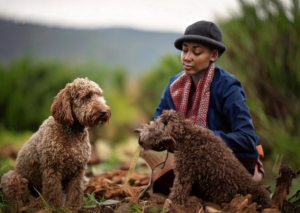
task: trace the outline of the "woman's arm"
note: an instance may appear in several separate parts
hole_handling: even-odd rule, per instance
[[[252,120],[248,106],[246,104],[246,99],[244,90],[241,84],[238,80],[233,77],[226,77],[222,86],[220,84],[218,89],[219,91],[217,97],[220,104],[218,107],[218,111],[222,113],[218,120],[218,116],[214,115],[213,116],[215,119],[213,121],[212,115],[209,114],[208,121],[215,135],[220,136],[232,150],[236,153],[242,153],[242,155],[247,155],[248,152],[252,156],[253,154],[257,155],[256,147],[258,143],[258,137],[255,132],[253,125]],[[220,124],[221,128],[218,128],[215,126]],[[214,122],[221,122],[218,124],[214,124]]]

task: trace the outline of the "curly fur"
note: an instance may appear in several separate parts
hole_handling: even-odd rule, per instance
[[[38,131],[32,135],[30,139],[25,143],[19,152],[16,161],[14,173],[11,171],[3,176],[1,183],[5,197],[10,198],[18,196],[15,189],[10,186],[18,182],[9,183],[7,179],[20,175],[24,179],[28,180],[28,184],[37,189],[42,191],[42,196],[49,205],[59,207],[63,207],[63,195],[62,190],[65,190],[66,194],[65,206],[70,207],[80,207],[83,203],[83,195],[82,191],[83,185],[83,178],[87,163],[90,157],[91,148],[90,146],[87,127],[92,127],[97,125],[101,125],[109,121],[111,114],[110,108],[106,105],[101,88],[94,82],[86,78],[77,78],[72,83],[68,83],[56,96],[51,106],[51,116],[43,122]]]
[[[272,205],[269,192],[260,182],[254,181],[249,173],[237,159],[220,137],[215,136],[211,130],[197,125],[182,116],[173,110],[165,110],[160,117],[148,124],[143,124],[141,129],[137,129],[136,132],[140,133],[139,144],[145,149],[149,149],[158,150],[163,148],[174,153],[174,168],[175,180],[169,196],[173,203],[183,205],[189,195],[193,194],[191,189],[195,190],[196,195],[205,201],[215,203],[220,205],[223,203],[229,202],[238,194],[244,195],[252,194],[252,199],[264,208],[271,207]]]
[[[17,202],[13,204],[15,205],[19,205],[23,206],[27,199],[29,195],[29,191],[27,186],[28,182],[28,180],[24,178],[18,173],[12,170],[2,176],[1,183],[1,185],[5,186],[7,186],[2,189],[3,194],[5,194],[5,199],[8,201]]]

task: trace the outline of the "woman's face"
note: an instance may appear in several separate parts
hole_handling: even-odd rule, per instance
[[[182,46],[181,59],[185,72],[187,75],[191,75],[196,74],[200,72],[205,71],[208,67],[210,63],[210,61],[215,61],[218,57],[218,51],[215,49],[213,49],[199,43],[191,42],[184,42]]]

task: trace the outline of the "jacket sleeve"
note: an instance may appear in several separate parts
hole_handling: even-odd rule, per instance
[[[167,98],[166,96],[167,91],[167,87],[163,92],[161,97],[160,102],[155,111],[154,118],[155,119],[161,115],[163,110],[167,108],[167,100],[166,102]]]
[[[220,96],[218,97],[221,102],[220,107],[229,131],[226,132],[218,130],[213,130],[214,134],[221,137],[227,144],[236,154],[241,153],[244,157],[246,153],[250,153],[257,155],[256,147],[258,143],[258,137],[255,133],[254,126],[253,128],[252,120],[248,106],[246,104],[246,99],[245,95],[244,90],[241,84],[237,79],[228,77],[227,78],[224,84],[219,86],[218,88]]]

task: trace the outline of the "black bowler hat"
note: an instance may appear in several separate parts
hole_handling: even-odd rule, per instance
[[[176,40],[174,44],[177,49],[182,50],[182,46],[183,42],[187,41],[196,42],[202,43],[214,48],[218,49],[219,54],[219,58],[221,56],[226,49],[225,45],[223,44],[222,43],[222,33],[218,26],[212,22],[204,21],[199,21],[195,23],[194,23],[186,28],[184,35]]]

